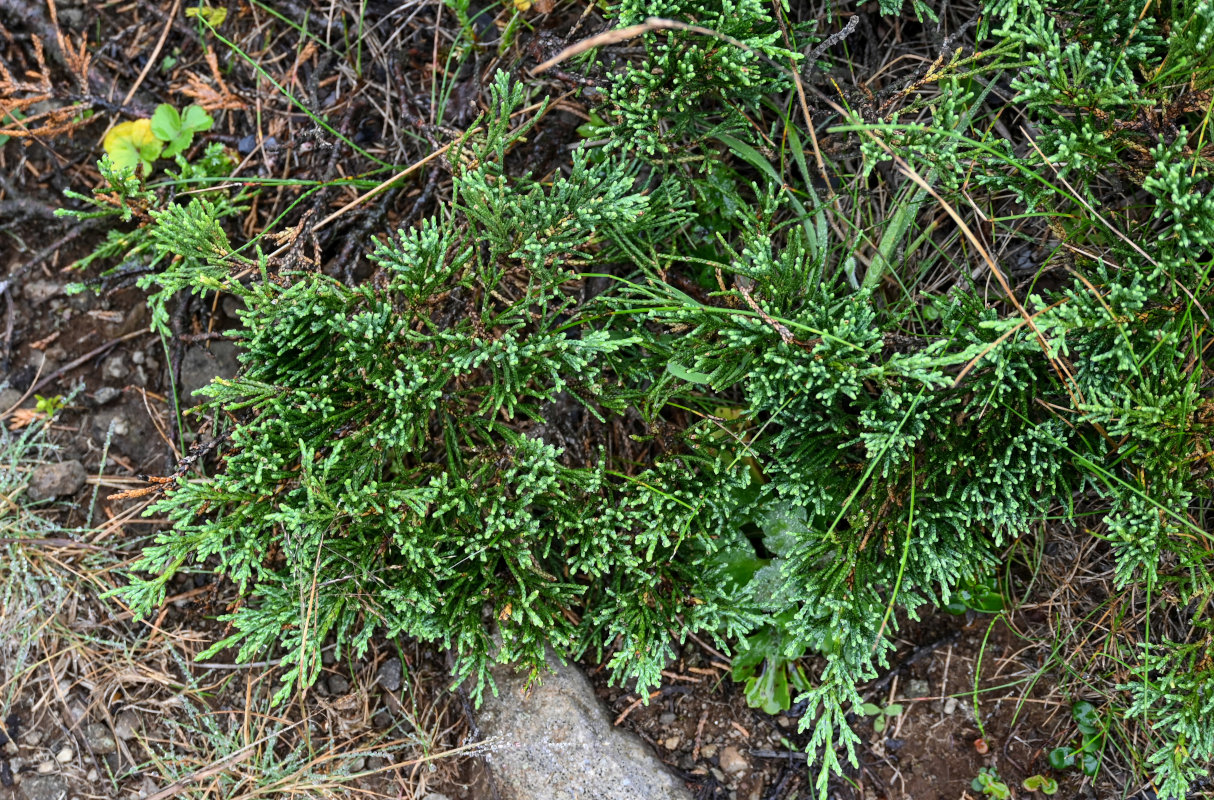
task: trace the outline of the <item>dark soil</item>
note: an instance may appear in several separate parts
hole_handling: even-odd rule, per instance
[[[1043,648],[1026,644],[1009,627],[986,614],[968,619],[940,613],[909,626],[900,640],[893,669],[862,694],[880,707],[898,703],[904,709],[878,733],[869,719],[857,720],[859,767],[831,782],[830,795],[838,800],[951,800],[982,795],[970,787],[980,768],[994,768],[1004,782],[1018,791],[1022,780],[1037,773],[1058,779],[1058,797],[1120,797],[1122,788],[1106,776],[1098,790],[1078,773],[1060,774],[1050,768],[1045,757],[1069,732],[1069,707],[1057,700],[1049,673],[1040,674]],[[739,684],[730,681],[724,662],[694,643],[666,673],[669,680],[648,705],[636,704],[637,696],[606,685],[602,671],[589,669],[601,698],[623,718],[620,723],[647,740],[669,766],[683,776],[698,798],[757,800],[815,797],[803,753],[809,734],[801,732],[797,706],[775,717],[747,706]],[[975,672],[981,662],[977,700],[974,704]]]

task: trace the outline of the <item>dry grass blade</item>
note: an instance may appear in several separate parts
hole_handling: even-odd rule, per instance
[[[553,57],[530,70],[531,76],[536,76],[569,59],[595,48],[621,43],[640,36],[651,31],[681,27],[681,25],[668,21],[651,18],[642,23],[604,32],[587,38],[566,48]]]
[[[643,23],[605,32],[588,38],[566,48],[553,57],[529,71],[530,75],[536,76],[567,60],[597,47],[621,43],[657,30],[681,30],[715,38],[752,53],[755,51],[739,40],[711,29],[674,20],[650,17]]]

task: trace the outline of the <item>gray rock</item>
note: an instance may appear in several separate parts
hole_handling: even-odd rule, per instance
[[[224,313],[227,317],[233,320],[239,320],[238,313],[246,308],[243,300],[233,295],[225,295],[221,302],[221,306]]]
[[[83,734],[86,743],[93,753],[101,755],[117,752],[117,745],[115,735],[106,725],[98,723],[91,723],[85,726]]]
[[[382,688],[388,691],[394,692],[400,689],[402,683],[403,671],[400,659],[395,657],[387,660],[380,666],[377,672],[377,681]]]
[[[487,759],[494,774],[503,800],[564,800],[571,797],[593,797],[597,800],[690,800],[691,795],[635,735],[614,727],[611,718],[598,701],[587,679],[575,667],[560,665],[550,653],[549,665],[555,672],[542,675],[543,682],[525,695],[526,675],[500,665],[492,671],[499,695],[486,697],[477,723],[490,743]]]
[[[196,405],[207,398],[200,396],[195,397],[194,393],[208,384],[216,377],[230,378],[234,376],[238,370],[237,349],[231,342],[215,341],[210,343],[210,350],[203,347],[194,347],[188,350],[182,360],[181,375],[181,382],[178,388],[181,401],[188,406]]]
[[[17,797],[21,800],[61,800],[65,797],[68,790],[67,783],[63,776],[55,774],[45,774],[26,777],[21,783],[17,792]]]
[[[343,676],[335,674],[328,677],[327,682],[327,687],[332,694],[337,695],[344,695],[349,691],[350,687],[349,681]]]
[[[436,792],[430,792],[423,796],[420,800],[451,800],[448,796],[444,794]]]
[[[121,739],[125,741],[134,739],[140,727],[140,720],[138,716],[134,711],[127,710],[118,713],[114,718],[114,733]]]
[[[99,405],[105,405],[117,399],[121,394],[121,390],[114,387],[107,386],[103,386],[94,393],[94,400]]]
[[[57,283],[46,281],[32,281],[24,284],[23,289],[25,296],[33,306],[39,306],[55,295],[59,294],[62,289],[62,285]]]
[[[39,351],[35,350],[30,355],[29,360],[29,364],[42,375],[48,375],[54,372],[58,368],[59,362],[55,360],[52,353],[45,351]]]
[[[127,436],[131,430],[130,420],[118,410],[111,410],[97,413],[92,422],[94,432],[103,442],[108,435],[120,438]]]
[[[0,412],[7,411],[21,401],[23,393],[11,388],[0,390]]]
[[[659,724],[663,726],[668,726],[674,724],[677,718],[675,714],[667,711],[659,716]]]
[[[102,373],[105,377],[116,381],[120,381],[130,374],[130,368],[126,363],[126,359],[123,354],[119,353],[106,358],[102,365]]]
[[[87,478],[87,474],[80,462],[75,460],[53,464],[45,464],[34,469],[31,473],[27,495],[31,501],[40,501],[62,496],[74,494],[82,488]]]
[[[61,29],[67,32],[83,32],[87,29],[85,13],[83,9],[75,8],[66,8],[58,12],[58,16]]]

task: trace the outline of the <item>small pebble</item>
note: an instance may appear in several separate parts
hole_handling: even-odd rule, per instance
[[[956,698],[950,697],[945,700],[943,711],[947,715],[951,715],[957,710],[958,702]]]
[[[115,400],[121,395],[121,391],[115,387],[107,386],[103,386],[94,393],[94,400],[99,405],[105,405]]]
[[[676,750],[681,742],[680,736],[676,734],[665,739],[664,744],[665,748],[672,751]]]
[[[96,769],[90,769],[86,775],[86,780],[89,782],[95,782],[99,779],[99,775]]]
[[[327,686],[330,692],[335,695],[341,695],[347,693],[350,688],[349,682],[344,676],[338,675],[331,675],[327,680]]]
[[[116,715],[114,719],[115,726],[114,731],[117,736],[124,741],[134,738],[139,728],[139,717],[135,712],[128,710],[124,710]]]
[[[736,746],[730,746],[722,750],[720,755],[719,762],[722,769],[728,773],[739,773],[745,770],[748,766],[748,762]]]
[[[74,494],[83,487],[87,479],[87,473],[79,461],[74,460],[66,462],[45,464],[35,467],[29,474],[29,481],[26,497],[35,502]]]
[[[660,715],[659,720],[659,724],[666,726],[673,724],[677,718],[675,714],[670,712],[667,712]]]
[[[700,752],[701,756],[706,759],[711,759],[717,755],[719,749],[717,745],[712,743],[702,746]]]
[[[395,692],[401,688],[403,675],[403,668],[399,658],[391,658],[382,663],[377,672],[377,681],[382,688],[390,692]]]
[[[32,305],[36,306],[40,305],[59,293],[62,288],[61,284],[44,281],[32,281],[25,284],[23,288],[26,297]]]
[[[56,760],[61,764],[67,764],[73,759],[74,755],[73,749],[69,747],[62,747],[56,755]]]
[[[102,373],[107,377],[116,380],[122,380],[130,373],[130,369],[126,364],[124,355],[120,353],[109,357],[102,363]]]
[[[55,763],[52,761],[44,761],[38,765],[37,770],[38,774],[49,774],[55,770]]]
[[[106,725],[99,723],[90,723],[84,727],[84,738],[89,748],[93,753],[101,755],[115,752],[117,748],[117,743],[114,735]]]

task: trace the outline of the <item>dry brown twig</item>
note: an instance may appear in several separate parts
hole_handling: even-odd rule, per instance
[[[58,99],[60,94],[52,83],[42,40],[37,35],[31,35],[37,68],[29,73],[30,80],[17,79],[4,63],[0,60],[0,136],[9,136],[17,139],[38,138],[50,138],[67,134],[90,122],[81,115],[86,105],[81,103],[27,113],[41,104]],[[60,34],[60,48],[74,77],[87,89],[87,79],[90,57],[83,43],[77,48]]]

